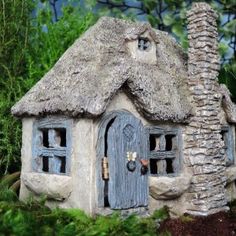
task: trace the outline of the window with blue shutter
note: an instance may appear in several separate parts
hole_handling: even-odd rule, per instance
[[[181,151],[182,145],[181,138],[181,134],[179,129],[165,129],[158,127],[148,127],[147,130],[149,139],[148,140],[149,153],[150,173],[151,176],[175,176],[179,174],[181,165]]]
[[[69,174],[70,166],[71,139],[71,128],[72,122],[70,119],[62,118],[43,118],[35,121],[33,131],[33,161],[32,165],[34,171],[39,172],[53,174],[60,174],[64,175]]]
[[[224,146],[226,158],[226,166],[229,166],[234,164],[234,149],[235,147],[233,135],[233,131],[231,127],[229,126],[223,126],[221,129],[221,137],[224,142]]]

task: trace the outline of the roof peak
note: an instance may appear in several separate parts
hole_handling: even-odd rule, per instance
[[[73,44],[62,56],[50,71],[12,108],[12,113],[17,116],[36,116],[50,114],[62,114],[75,117],[78,116],[91,116],[95,117],[102,114],[105,110],[110,101],[119,89],[126,83],[127,92],[131,97],[137,109],[149,119],[154,120],[171,120],[176,122],[185,120],[189,116],[191,108],[186,98],[188,91],[186,84],[186,80],[187,72],[185,55],[174,39],[167,34],[152,28],[149,23],[127,21],[110,17],[103,17]],[[147,31],[151,38],[150,50],[143,50],[138,47],[139,37],[146,34]],[[155,58],[149,62],[150,55]]]

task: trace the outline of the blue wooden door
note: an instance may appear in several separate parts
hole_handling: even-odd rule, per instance
[[[148,183],[147,174],[142,174],[141,169],[142,165],[140,161],[142,159],[147,159],[146,143],[145,136],[144,128],[140,120],[134,117],[133,115],[124,113],[116,117],[114,121],[108,131],[108,136],[107,138],[108,146],[109,174],[109,178],[108,195],[110,207],[113,209],[124,209],[137,207],[142,206],[146,206],[148,202]],[[135,162],[135,170],[132,171],[127,168],[128,159],[127,156],[127,152],[133,153],[137,152],[137,156]]]

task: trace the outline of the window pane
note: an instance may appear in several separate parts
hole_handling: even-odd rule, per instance
[[[227,149],[227,135],[228,131],[226,130],[221,130],[220,135],[221,133],[221,140],[224,141],[224,147],[223,148]]]
[[[60,173],[66,173],[66,157],[60,157],[61,161]]]
[[[45,172],[49,172],[49,157],[43,156],[42,159],[42,171]]]
[[[226,166],[229,166],[234,164],[234,141],[232,127],[228,126],[223,126],[220,133],[221,134],[221,138],[224,142],[224,146],[226,158]]]
[[[49,147],[66,147],[66,129],[64,128],[58,128],[54,129],[49,129],[48,134],[49,143]]]
[[[166,151],[170,151],[173,150],[174,144],[174,139],[176,136],[177,135],[167,134],[169,135],[165,135],[165,139],[166,143],[165,149]]]
[[[151,45],[150,41],[148,40],[150,39],[144,38],[139,38],[138,41],[138,49],[142,51],[146,51]]]
[[[48,129],[43,129],[41,130],[43,134],[43,146],[45,147],[49,147],[49,140],[48,133]]]
[[[173,168],[173,164],[172,159],[166,159],[166,173],[169,174],[173,174],[174,172]]]
[[[53,159],[53,168],[55,173],[66,173],[66,157],[64,156],[60,156],[62,157],[55,156]]]
[[[150,151],[155,151],[153,150],[157,151],[160,150],[160,145],[161,135],[155,134],[151,134],[149,137],[150,147]]]
[[[153,174],[157,174],[157,169],[158,171],[157,166],[157,159],[150,159],[150,173]]]
[[[67,146],[66,139],[66,129],[65,128],[61,128],[59,129],[55,129],[57,133],[58,137],[60,137],[60,146],[65,147]]]

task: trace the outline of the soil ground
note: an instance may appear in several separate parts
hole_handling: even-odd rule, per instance
[[[163,232],[167,231],[171,233],[172,236],[227,236],[236,235],[236,213],[231,211],[229,212],[221,212],[205,217],[196,217],[185,215],[177,219],[168,219],[162,222],[158,232]]]

